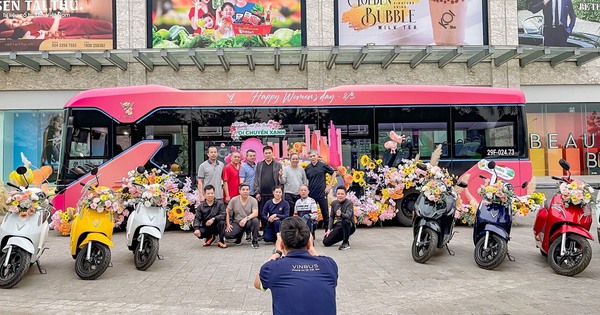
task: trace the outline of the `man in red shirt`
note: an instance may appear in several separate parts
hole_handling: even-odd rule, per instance
[[[222,176],[224,187],[224,202],[227,203],[235,196],[239,195],[239,188],[240,182],[239,175],[241,155],[238,151],[234,151],[231,155],[231,163],[225,166]]]

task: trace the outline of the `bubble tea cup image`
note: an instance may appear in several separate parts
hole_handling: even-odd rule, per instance
[[[432,27],[434,41],[436,45],[458,45],[463,44],[465,35],[467,8],[467,2],[464,0],[430,0],[429,2]]]

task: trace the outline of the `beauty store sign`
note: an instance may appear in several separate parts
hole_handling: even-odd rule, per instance
[[[336,42],[339,45],[485,45],[487,41],[482,7],[486,0],[337,0],[336,14],[337,22]]]

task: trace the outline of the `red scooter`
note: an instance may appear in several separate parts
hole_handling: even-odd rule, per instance
[[[547,202],[537,213],[533,228],[537,247],[540,248],[542,255],[547,256],[552,269],[558,274],[566,276],[574,276],[585,270],[592,258],[592,249],[588,239],[593,240],[593,236],[589,232],[592,222],[591,211],[581,206],[563,202],[560,191],[552,197],[549,207]],[[562,159],[558,162],[562,168],[568,172],[568,177],[558,177],[552,176],[553,179],[569,184],[573,182],[582,183],[580,180],[571,180],[570,164]]]

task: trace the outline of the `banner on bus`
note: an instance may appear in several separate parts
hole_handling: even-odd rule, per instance
[[[599,47],[600,29],[600,0],[517,0],[517,9],[518,37],[520,45],[548,46],[559,47],[579,47],[590,48]]]
[[[0,51],[77,50],[103,50],[115,48],[114,23],[114,0],[6,0],[0,2]]]
[[[149,47],[154,48],[254,47],[295,47],[302,46],[305,41],[303,34],[303,14],[304,0],[152,0],[150,16]]]
[[[341,45],[481,45],[487,44],[486,31],[486,23],[483,13],[483,4],[486,0],[429,0],[423,1],[401,0],[336,0],[336,17],[337,21],[336,44]]]

